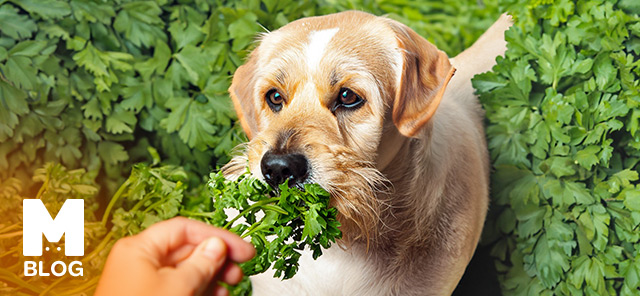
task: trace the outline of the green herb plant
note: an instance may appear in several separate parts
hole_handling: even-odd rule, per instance
[[[298,269],[298,260],[301,255],[300,251],[307,247],[311,250],[314,260],[320,256],[323,248],[328,248],[342,235],[339,229],[340,223],[336,220],[337,210],[329,206],[330,195],[317,184],[306,184],[301,188],[295,186],[289,187],[287,181],[275,190],[265,183],[250,177],[248,173],[240,177],[235,181],[229,181],[220,173],[211,173],[211,178],[208,184],[214,199],[212,206],[213,211],[202,211],[202,209],[182,209],[180,215],[196,218],[216,226],[226,229],[243,237],[249,237],[257,252],[253,259],[240,265],[246,276],[262,273],[273,266],[274,276],[288,279],[294,276]],[[240,294],[246,288],[242,284],[240,291],[232,290],[233,294]],[[229,217],[227,213],[231,209],[239,212]]]
[[[322,248],[327,248],[342,236],[336,218],[337,210],[329,207],[329,194],[316,184],[305,184],[303,190],[282,184],[276,192],[263,182],[243,176],[236,181],[225,180],[221,173],[211,174],[210,182],[202,188],[189,189],[186,183],[187,174],[182,168],[169,165],[160,166],[140,164],[134,166],[130,175],[112,197],[100,220],[95,214],[98,206],[96,199],[97,187],[92,183],[95,176],[83,170],[69,170],[59,164],[50,163],[37,171],[34,179],[42,184],[35,198],[41,199],[50,212],[57,212],[68,198],[85,198],[85,256],[70,259],[59,252],[48,253],[38,259],[49,264],[55,261],[80,260],[83,266],[83,277],[78,278],[67,275],[60,277],[20,277],[23,271],[22,262],[30,259],[22,256],[22,216],[22,204],[21,185],[16,178],[4,185],[7,190],[0,191],[3,202],[0,208],[0,215],[7,217],[0,226],[0,294],[17,295],[21,293],[47,295],[74,295],[91,292],[96,286],[109,250],[119,238],[138,233],[154,223],[180,215],[196,219],[227,229],[244,237],[250,237],[258,253],[251,261],[240,265],[247,276],[264,272],[273,266],[276,277],[291,278],[297,271],[300,251],[306,247],[312,249],[314,259],[322,254]],[[229,287],[233,295],[247,295],[250,291],[250,284],[246,278],[244,282],[236,287]],[[230,218],[225,213],[225,209],[238,209],[238,215]]]
[[[507,295],[640,295],[640,193],[638,172],[640,160],[640,19],[640,6],[637,1],[569,0],[547,1],[523,1],[505,0],[500,3],[514,16],[515,24],[506,34],[508,50],[492,71],[475,77],[473,84],[478,91],[488,119],[487,134],[494,171],[492,178],[493,212],[489,217],[484,240],[494,242],[492,254],[495,258],[503,293]]]

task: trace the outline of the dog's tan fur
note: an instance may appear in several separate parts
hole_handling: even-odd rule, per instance
[[[470,80],[473,75],[489,70],[497,56],[504,52],[503,32],[511,23],[505,15],[469,49],[450,61],[444,53],[406,26],[386,18],[351,11],[327,16],[301,19],[264,35],[246,63],[237,70],[230,91],[240,122],[250,138],[245,154],[236,157],[222,169],[228,177],[233,177],[243,172],[248,165],[253,175],[261,179],[260,159],[267,150],[305,154],[311,166],[308,182],[317,182],[332,194],[332,203],[338,210],[344,238],[342,247],[332,247],[315,262],[306,253],[301,260],[300,271],[293,279],[281,282],[264,275],[253,278],[254,295],[447,295],[453,291],[474,251],[482,229],[488,202],[488,159],[482,123],[482,111],[474,95]],[[341,88],[350,88],[365,99],[364,105],[356,110],[330,110]],[[314,32],[333,32],[320,55],[311,57],[309,46]],[[274,113],[265,102],[265,94],[274,87],[285,97],[285,104],[280,112]]]

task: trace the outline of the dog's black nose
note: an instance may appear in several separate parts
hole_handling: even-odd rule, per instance
[[[301,154],[278,154],[268,151],[263,156],[261,162],[261,170],[266,182],[274,188],[288,180],[289,180],[288,185],[293,186],[304,181],[308,174],[308,162],[305,156]]]

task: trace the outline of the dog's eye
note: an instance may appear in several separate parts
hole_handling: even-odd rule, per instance
[[[266,94],[266,99],[267,103],[271,109],[275,112],[281,111],[284,100],[283,96],[275,89],[270,89]]]
[[[350,89],[346,88],[341,88],[337,98],[336,103],[332,109],[334,111],[341,107],[352,109],[359,107],[364,101],[362,98]]]

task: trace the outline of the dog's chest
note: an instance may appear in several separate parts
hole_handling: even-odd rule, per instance
[[[282,281],[276,278],[269,272],[252,277],[253,295],[257,296],[264,295],[292,296],[311,295],[387,295],[380,285],[380,281],[375,277],[378,273],[362,253],[355,251],[346,251],[336,246],[324,251],[324,254],[314,261],[310,252],[304,251],[300,261],[300,268],[297,274],[291,279]]]

